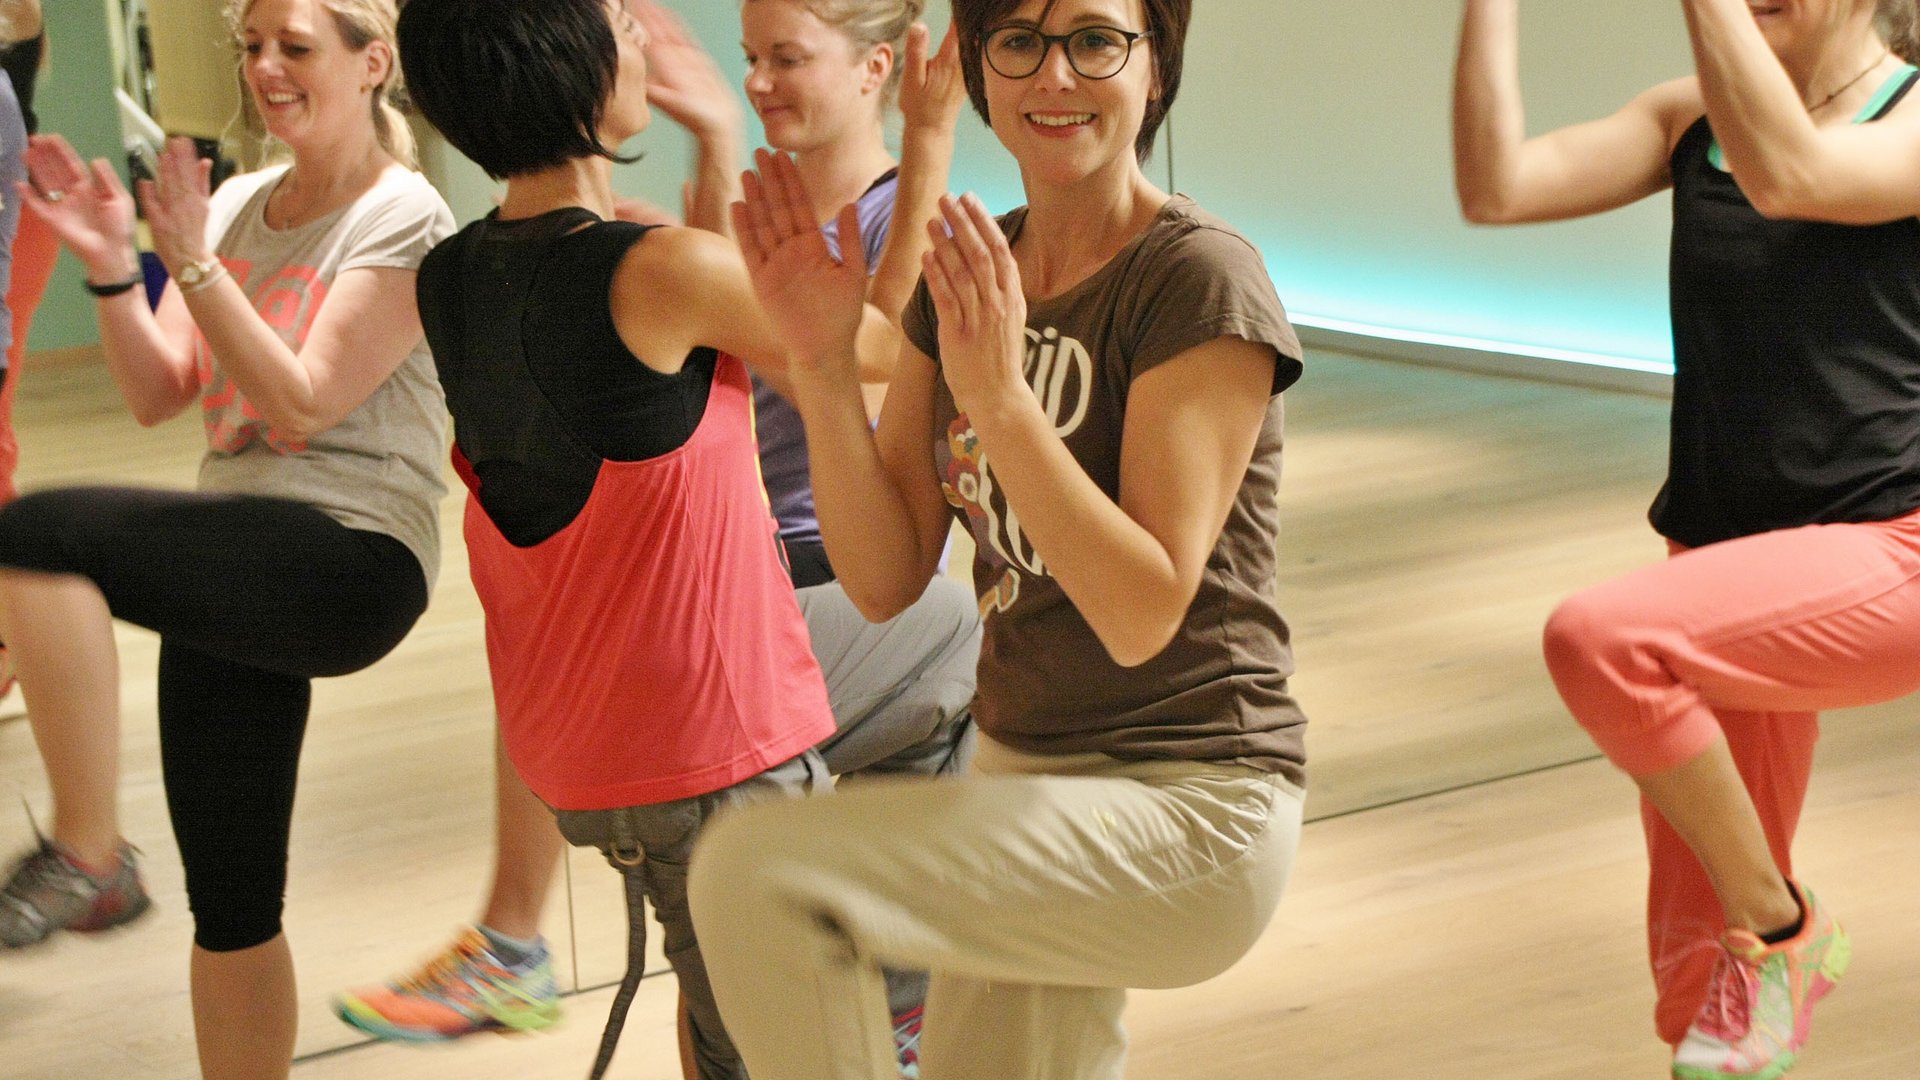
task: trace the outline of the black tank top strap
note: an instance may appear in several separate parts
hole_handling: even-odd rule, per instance
[[[641,460],[674,450],[690,439],[704,412],[715,365],[712,350],[695,350],[675,375],[649,369],[624,346],[612,319],[610,293],[620,260],[652,227],[603,220],[577,206],[518,221],[483,218],[431,253],[421,267],[418,285],[422,315],[454,420],[456,443],[470,467],[480,505],[511,544],[531,547],[566,527],[587,503],[606,460]]]

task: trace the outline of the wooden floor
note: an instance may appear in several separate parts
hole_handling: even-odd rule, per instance
[[[1644,875],[1631,790],[1563,715],[1537,658],[1538,626],[1564,593],[1661,555],[1642,517],[1662,462],[1663,402],[1319,354],[1291,394],[1280,595],[1297,633],[1300,694],[1312,717],[1310,822],[1293,883],[1270,932],[1236,969],[1203,987],[1135,996],[1131,1078],[1418,1078],[1663,1077],[1665,1055],[1651,1036],[1639,914]],[[549,921],[564,984],[582,989],[556,1032],[427,1048],[367,1045],[327,1013],[331,990],[394,973],[434,950],[473,911],[488,868],[490,720],[479,623],[449,499],[447,560],[431,610],[407,643],[373,670],[318,686],[295,831],[287,921],[304,991],[298,1079],[574,1077],[584,1074],[624,956],[618,878],[585,853],[571,860],[571,890]],[[122,630],[126,729],[123,805],[127,835],[145,850],[159,913],[124,931],[0,957],[0,1078],[160,1080],[194,1075],[184,968],[190,929],[154,753],[153,637]],[[1920,894],[1920,705],[1910,701],[1831,716],[1801,847],[1803,869],[1851,926],[1859,956],[1845,987],[1821,1009],[1818,1038],[1795,1076],[1882,1080],[1920,1076],[1920,929],[1913,897]],[[190,484],[200,433],[192,417],[146,432],[127,420],[97,368],[30,367],[19,402],[24,481]],[[669,972],[643,983],[613,1076],[673,1080]],[[5,810],[17,792],[44,812],[44,784],[25,724],[0,721],[0,852],[29,843],[25,817]]]

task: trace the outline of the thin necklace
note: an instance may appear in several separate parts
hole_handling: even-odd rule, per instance
[[[1833,101],[1840,95],[1858,83],[1892,54],[1887,50],[1874,60],[1871,64],[1841,86],[1825,97],[1819,103],[1809,106],[1807,110],[1809,115],[1817,112]]]

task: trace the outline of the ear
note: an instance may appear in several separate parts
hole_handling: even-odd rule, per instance
[[[376,39],[370,42],[364,51],[369,87],[378,87],[387,83],[391,76],[394,63],[393,53],[390,45],[384,41]]]
[[[873,47],[864,65],[861,89],[863,93],[874,93],[885,87],[893,70],[896,59],[892,43],[882,43]]]

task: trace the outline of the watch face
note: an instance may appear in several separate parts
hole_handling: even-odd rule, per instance
[[[195,285],[208,276],[211,267],[207,264],[195,263],[190,263],[181,269],[179,280],[182,285]]]

